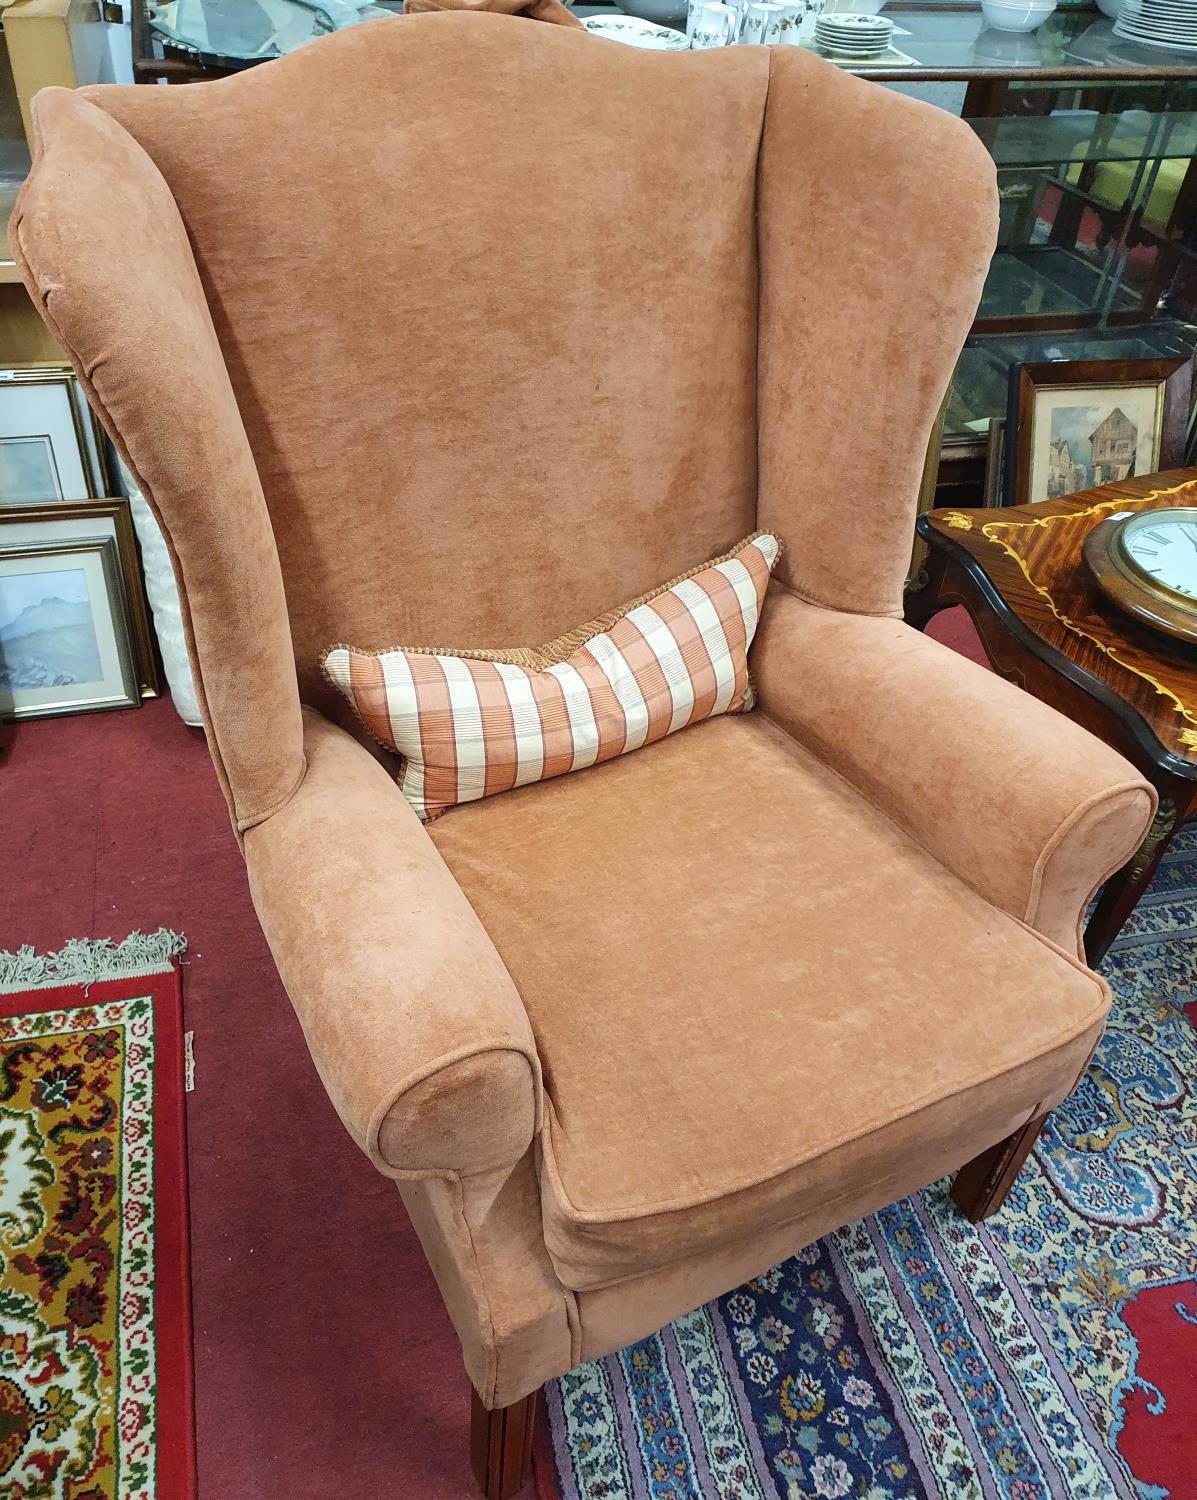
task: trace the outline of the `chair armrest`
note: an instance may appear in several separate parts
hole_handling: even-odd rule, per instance
[[[383,1174],[396,1178],[453,1177],[513,1165],[525,1154],[541,1122],[541,1073],[534,1037],[518,991],[482,925],[415,815],[384,768],[356,740],[309,709],[303,710],[307,776],[286,806],[246,833],[244,845],[254,905],[326,1090],[349,1132]]]
[[[1061,714],[1003,679],[893,618],[846,614],[814,606],[774,586],[764,609],[751,660],[762,709],[768,717],[830,765],[922,846],[988,900],[1072,952],[1081,952],[1080,921],[1091,894],[1138,848],[1157,809],[1156,791],[1123,757]]]

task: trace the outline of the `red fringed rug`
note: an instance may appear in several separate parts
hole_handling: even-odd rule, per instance
[[[184,945],[173,933],[134,934],[119,945],[76,941],[49,960],[26,950],[0,956],[0,1496],[16,1500],[193,1500],[195,1485],[180,979],[174,956]]]

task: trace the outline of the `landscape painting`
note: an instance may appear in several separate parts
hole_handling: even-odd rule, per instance
[[[63,499],[62,490],[55,465],[52,444],[48,436],[11,437],[0,439],[0,503],[44,503]]]
[[[59,570],[0,574],[0,690],[13,699],[23,690],[52,687],[71,687],[98,683],[103,675],[100,652],[84,568],[77,566]]]
[[[1090,488],[1152,472],[1158,465],[1160,441],[1160,387],[1155,383],[1139,387],[1085,388],[1042,388],[1036,392],[1030,501],[1059,498]]]

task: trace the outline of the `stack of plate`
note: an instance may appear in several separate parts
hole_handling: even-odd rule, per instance
[[[822,49],[844,57],[863,59],[879,56],[888,50],[893,32],[893,22],[884,16],[853,13],[825,13],[817,17],[815,32],[816,43]],[[1197,0],[1185,0],[1196,5]]]
[[[1116,35],[1146,45],[1185,52],[1197,52],[1197,0],[1125,0],[1113,28]]]

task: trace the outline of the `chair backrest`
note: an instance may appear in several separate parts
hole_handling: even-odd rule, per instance
[[[177,560],[217,765],[242,828],[270,812],[302,776],[296,698],[339,711],[315,664],[326,644],[504,647],[541,641],[717,553],[761,522],[778,526],[790,547],[787,581],[822,602],[889,611],[896,607],[921,448],[977,294],[992,237],[992,169],[967,130],[945,115],[854,80],[790,48],[659,55],[600,41],[579,31],[500,15],[439,13],[370,23],[229,80],[177,88],[107,87],[40,95],[38,161],[13,219],[17,259],[166,530]]]

